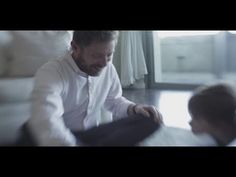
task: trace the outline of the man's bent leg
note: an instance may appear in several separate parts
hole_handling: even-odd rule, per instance
[[[103,124],[97,127],[95,127],[85,131],[73,132],[73,134],[77,137],[79,141],[89,146],[135,146],[153,133],[158,129],[160,125],[156,123],[153,119],[141,116],[142,115],[136,115],[134,116],[133,116],[114,121],[110,123]]]

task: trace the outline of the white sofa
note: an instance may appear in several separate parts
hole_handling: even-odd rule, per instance
[[[31,94],[34,83],[34,75],[38,68],[48,61],[48,60],[55,59],[64,54],[64,52],[68,49],[71,38],[71,33],[68,31],[0,31],[0,145],[14,145],[20,135],[20,129],[30,116],[30,106]]]

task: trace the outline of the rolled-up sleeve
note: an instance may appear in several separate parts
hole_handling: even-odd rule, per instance
[[[63,81],[58,70],[56,63],[51,63],[42,67],[37,73],[35,77],[35,86],[32,95],[32,100],[31,117],[29,121],[29,127],[39,146],[71,146],[76,145],[76,139],[67,127],[65,126],[64,121],[62,116],[64,112],[63,102],[62,98],[63,88]]]

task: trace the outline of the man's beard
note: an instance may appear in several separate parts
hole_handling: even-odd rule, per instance
[[[85,60],[81,57],[77,59],[74,59],[74,60],[76,64],[79,68],[82,71],[90,76],[95,76],[93,77],[99,76],[102,71],[103,68],[102,68],[97,65],[95,65],[95,64],[88,67],[84,61]]]

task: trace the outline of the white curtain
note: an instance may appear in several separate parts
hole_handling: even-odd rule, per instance
[[[143,79],[146,74],[148,74],[147,69],[144,53],[142,39],[142,32],[140,31],[120,31],[118,46],[117,45],[116,53],[114,57],[114,64],[116,67],[121,81],[122,87],[127,87],[134,84],[137,80]]]

